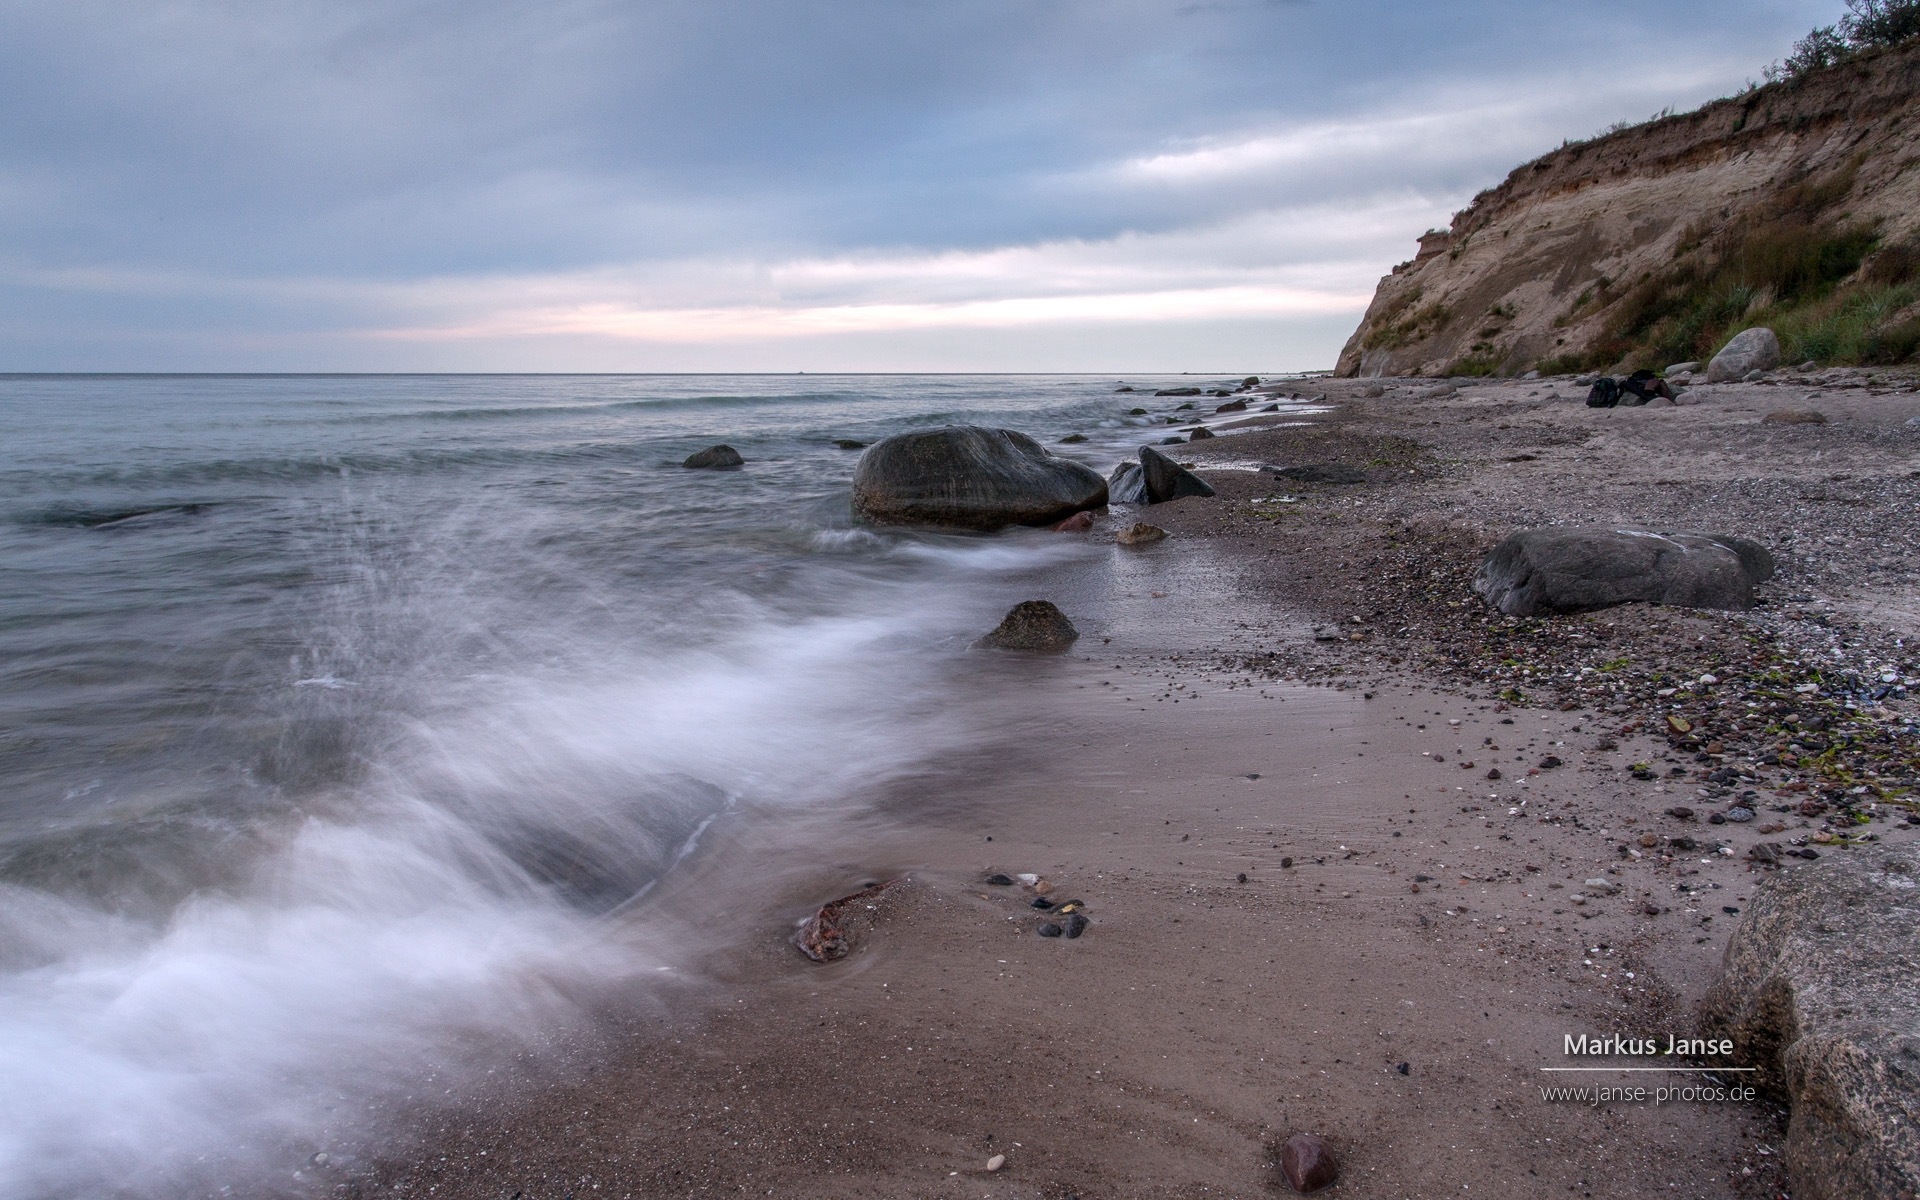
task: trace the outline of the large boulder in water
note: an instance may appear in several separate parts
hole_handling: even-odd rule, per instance
[[[1783,1158],[1797,1200],[1920,1196],[1920,1024],[1920,853],[1911,846],[1856,847],[1819,863],[1783,867],[1760,882],[1739,918],[1727,948],[1721,975],[1707,993],[1702,1010],[1705,1038],[1732,1040],[1734,1063],[1757,1071],[1727,1078],[1749,1081],[1791,1105]]]
[[[1096,509],[1108,503],[1107,483],[1097,472],[1077,462],[1053,456],[1035,440],[1014,431],[973,426],[950,426],[886,438],[863,452],[852,485],[854,512],[863,519],[880,524],[924,525],[993,530],[1012,525],[1051,525],[1081,510]]]
[[[1162,453],[1149,447],[1141,447],[1139,454],[1149,503],[1161,503],[1188,496],[1211,497],[1217,493],[1197,476],[1183,468]]]
[[[1472,586],[1490,605],[1509,615],[1524,616],[1548,612],[1584,612],[1633,601],[1740,611],[1754,606],[1754,587],[1774,574],[1773,556],[1763,547],[1745,539],[1695,533],[1663,533],[1607,527],[1548,527],[1520,531],[1507,538],[1485,558]]]
[[[1753,327],[1738,334],[1709,361],[1706,382],[1714,383],[1743,379],[1751,370],[1769,371],[1781,364],[1781,348],[1776,334],[1769,328]]]

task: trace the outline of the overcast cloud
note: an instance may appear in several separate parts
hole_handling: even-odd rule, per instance
[[[485,0],[0,0],[0,370],[1278,370],[1329,366],[1381,273],[1412,254],[1414,239],[1527,158],[1617,121],[1730,93],[1840,7],[1837,0],[1463,0],[1451,4],[1318,0]]]

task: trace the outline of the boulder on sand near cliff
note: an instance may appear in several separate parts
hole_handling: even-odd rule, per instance
[[[1210,497],[1216,494],[1213,488],[1160,452],[1149,447],[1141,447],[1139,454],[1149,503],[1161,503],[1189,496]]]
[[[1068,618],[1053,603],[1046,601],[1025,601],[1015,606],[995,629],[975,642],[976,647],[1050,654],[1065,653],[1080,636]]]
[[[744,458],[733,448],[724,444],[719,444],[695,453],[682,462],[682,466],[691,469],[708,469],[721,470],[738,468],[744,464]]]
[[[1088,466],[1052,455],[1033,439],[1015,431],[974,426],[950,426],[888,437],[866,450],[857,465],[852,488],[854,514],[873,523],[956,527],[986,531],[1013,525],[1051,525],[1081,510],[1099,508],[1108,502],[1107,482]]]
[[[1710,361],[1707,368],[1707,382],[1716,383],[1742,379],[1754,371],[1771,371],[1781,363],[1781,349],[1776,333],[1767,327],[1753,327],[1736,334]]]
[[[1741,915],[1725,954],[1721,975],[1709,989],[1702,1010],[1705,1038],[1731,1038],[1737,1064],[1758,1069],[1748,1079],[1791,1105],[1783,1159],[1796,1200],[1920,1196],[1920,1075],[1920,851],[1911,846],[1853,848],[1843,857],[1780,869],[1762,880]]]
[[[1516,617],[1555,612],[1583,612],[1635,601],[1726,610],[1744,610],[1754,606],[1754,588],[1774,574],[1773,556],[1763,547],[1746,539],[1694,533],[1664,533],[1613,527],[1546,527],[1515,532],[1487,555],[1474,580],[1474,590],[1499,611]]]

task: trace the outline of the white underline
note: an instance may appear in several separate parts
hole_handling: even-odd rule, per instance
[[[1758,1068],[1710,1067],[1587,1067],[1583,1068],[1538,1068],[1543,1072],[1705,1072],[1736,1073],[1756,1072]]]

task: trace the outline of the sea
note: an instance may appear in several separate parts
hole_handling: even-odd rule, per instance
[[[574,1018],[583,986],[652,979],[672,954],[608,928],[645,926],[649,891],[693,859],[716,823],[846,804],[979,731],[951,716],[952,668],[1036,570],[1074,571],[1115,553],[1111,544],[1028,529],[984,536],[863,528],[850,517],[849,485],[860,451],[836,445],[957,422],[1017,428],[1102,471],[1166,433],[1164,387],[1233,385],[1198,377],[959,376],[0,376],[0,1197],[164,1194],[289,1146],[312,1149],[372,1095],[426,1092],[436,1064],[478,1039],[520,1044]],[[682,459],[722,442],[748,460],[735,472],[685,470]]]

